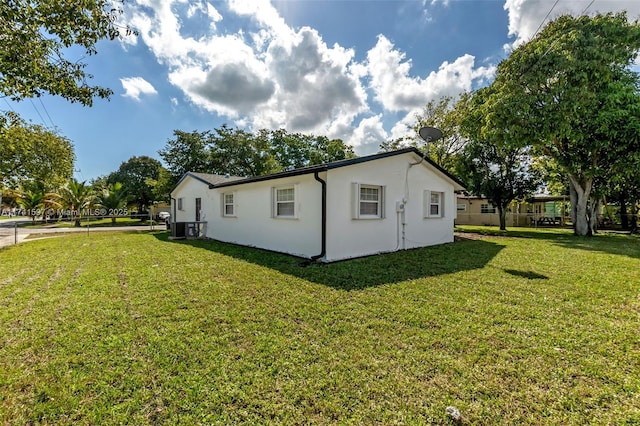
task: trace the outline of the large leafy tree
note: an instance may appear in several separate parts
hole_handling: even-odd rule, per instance
[[[271,145],[268,132],[262,131],[255,135],[240,129],[233,129],[224,125],[213,132],[209,141],[209,149],[211,173],[222,174],[228,174],[238,176],[261,176],[281,170],[280,166],[270,151]]]
[[[171,176],[170,182],[173,186],[187,171],[242,176],[258,176],[290,169],[355,157],[353,149],[338,139],[329,139],[323,136],[308,135],[297,133],[288,133],[285,129],[271,130],[264,129],[253,133],[224,125],[212,131],[192,132],[173,131],[175,138],[168,141],[164,148],[158,152],[164,161]],[[161,178],[158,184],[158,188],[166,188]]]
[[[186,132],[178,130],[173,130],[174,138],[167,141],[164,148],[158,151],[160,156],[164,162],[168,171],[171,175],[170,186],[174,186],[184,173],[189,172],[193,172],[212,173],[209,154],[209,147],[211,134],[209,131],[199,132],[198,131]]]
[[[470,99],[470,93],[463,93],[459,99],[455,99],[449,96],[442,97],[437,101],[430,101],[425,107],[422,113],[417,116],[417,122],[414,128],[416,135],[421,127],[435,127],[442,131],[443,135],[441,139],[435,141],[431,141],[425,144],[425,151],[430,159],[451,173],[458,173],[460,162],[467,140],[463,135],[460,126],[463,117],[461,115]]]
[[[460,130],[469,140],[465,145],[462,152],[458,154],[460,158],[458,169],[470,192],[478,196],[486,197],[498,210],[501,231],[506,229],[506,215],[508,207],[514,199],[522,200],[536,190],[541,183],[538,172],[531,165],[530,147],[512,138],[508,127],[503,128],[501,132],[491,132],[488,136],[483,134],[481,125],[484,112],[482,108],[491,92],[492,87],[478,90],[470,99],[461,99],[457,107],[460,114],[463,118],[460,122]]]
[[[451,173],[458,174],[464,148],[467,141],[459,127],[464,117],[461,110],[470,101],[471,95],[465,92],[458,98],[445,96],[437,100],[429,101],[421,112],[417,114],[412,135],[399,139],[382,142],[380,146],[380,152],[386,152],[399,149],[408,146],[418,147],[425,152],[428,158]],[[442,131],[443,137],[437,140],[426,143],[418,134],[421,127],[435,127]]]
[[[147,156],[134,156],[121,164],[117,171],[110,174],[107,180],[109,184],[121,183],[124,191],[128,194],[129,202],[137,205],[139,213],[144,212],[154,199],[154,182],[158,180],[163,165],[157,160]]]
[[[324,136],[309,135],[298,133],[291,134],[282,129],[272,131],[261,131],[270,141],[270,153],[274,157],[280,168],[285,170],[295,168],[305,167],[311,165],[320,164],[347,159],[356,157],[352,147],[345,144],[341,139],[330,139]]]
[[[576,235],[590,235],[591,210],[588,205],[597,179],[605,180],[619,164],[618,159],[640,150],[640,118],[639,78],[629,67],[637,56],[640,46],[640,25],[636,22],[629,22],[625,13],[580,17],[562,16],[548,25],[531,41],[515,49],[509,57],[499,65],[491,93],[483,107],[482,132],[484,138],[490,140],[506,130],[512,139],[531,145],[537,153],[553,159],[568,180],[575,199],[573,205],[574,226]]]
[[[55,132],[38,125],[29,124],[13,113],[0,114],[0,205],[3,193],[7,188],[15,189],[30,182],[40,182],[48,187],[57,187],[63,185],[73,174],[73,165],[75,157],[73,146],[69,140]]]
[[[79,102],[90,107],[95,97],[106,98],[113,94],[110,89],[90,85],[86,82],[93,77],[85,71],[86,63],[76,58],[70,58],[70,52],[79,52],[81,57],[96,54],[96,43],[103,38],[113,39],[132,32],[129,28],[119,26],[117,22],[121,11],[117,6],[118,1],[101,0],[66,1],[54,0],[9,0],[0,2],[0,93],[17,100],[39,96],[45,93],[61,96],[72,102]]]

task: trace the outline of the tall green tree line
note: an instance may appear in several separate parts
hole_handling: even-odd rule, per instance
[[[197,131],[187,132],[175,130],[173,139],[169,139],[159,154],[163,160],[170,175],[170,185],[175,184],[185,172],[200,172],[216,174],[227,174],[237,176],[259,176],[286,170],[356,157],[353,148],[338,139],[329,139],[323,136],[308,135],[297,133],[290,133],[282,129],[276,130],[263,130],[253,133],[224,125],[211,131]]]

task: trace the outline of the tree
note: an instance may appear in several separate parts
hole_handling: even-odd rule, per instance
[[[79,182],[75,179],[71,179],[60,191],[60,196],[63,206],[70,210],[71,214],[74,218],[75,222],[75,227],[80,227],[80,222],[85,209],[90,207],[94,200],[94,192],[92,186],[86,185],[86,181]]]
[[[480,125],[484,112],[482,108],[486,101],[486,97],[491,93],[491,88],[484,88],[473,94],[471,100],[463,99],[458,109],[461,115],[461,129],[470,141],[465,145],[460,162],[460,170],[467,187],[474,195],[486,197],[498,210],[501,230],[506,230],[506,215],[508,207],[514,199],[521,200],[530,195],[540,184],[539,176],[531,165],[531,158],[528,147],[511,138],[508,128],[504,128],[501,133],[496,131],[490,133],[491,139],[487,139],[483,133]]]
[[[31,217],[34,223],[37,216],[45,217],[47,209],[60,206],[58,201],[59,197],[57,194],[45,191],[43,183],[34,182],[26,185],[22,191],[18,192],[16,200],[20,207],[26,211],[27,215]]]
[[[439,101],[430,101],[425,107],[421,115],[416,116],[417,122],[414,128],[416,136],[420,128],[425,127],[435,127],[442,131],[443,135],[441,139],[426,143],[424,150],[429,158],[434,162],[452,174],[456,174],[459,170],[459,163],[467,141],[461,132],[460,125],[462,119],[461,112],[465,107],[466,103],[470,101],[471,94],[467,93],[463,93],[458,100],[450,96],[441,97]]]
[[[261,131],[254,135],[240,129],[232,129],[224,125],[220,128],[214,129],[209,142],[210,173],[221,174],[228,174],[236,176],[260,176],[283,170],[270,152],[271,144],[268,131]]]
[[[113,39],[132,32],[131,28],[118,26],[117,19],[122,11],[115,7],[113,2],[106,0],[87,0],[79,2],[52,0],[26,1],[9,1],[0,2],[0,39],[2,46],[0,50],[0,93],[15,100],[40,96],[45,93],[61,96],[69,101],[91,106],[94,97],[107,98],[112,94],[112,90],[96,86],[89,86],[86,81],[93,77],[85,71],[86,63],[65,57],[72,47],[79,49],[86,55],[93,55],[97,53],[95,45],[99,40],[107,38]]]
[[[117,182],[102,188],[95,197],[95,203],[99,206],[107,210],[107,213],[111,212],[112,226],[115,226],[117,213],[121,209],[126,205],[127,199],[127,194],[121,182]]]
[[[28,182],[40,182],[48,186],[55,187],[63,185],[73,175],[73,165],[75,157],[73,145],[68,139],[56,133],[41,126],[27,123],[14,113],[0,114],[0,205],[2,200],[3,191],[7,188],[15,189]]]
[[[271,131],[262,130],[270,140],[270,152],[278,164],[280,170],[286,170],[347,159],[356,157],[352,147],[347,145],[341,139],[335,139],[331,140],[324,136],[307,135],[299,133],[288,133],[283,129]]]
[[[174,131],[175,139],[169,140],[164,148],[158,152],[164,161],[171,176],[171,186],[175,185],[185,172],[199,172],[240,176],[259,176],[281,171],[355,157],[353,148],[336,139],[331,140],[325,137],[295,133],[291,134],[282,129],[272,131],[263,129],[253,133],[224,125],[212,131],[184,133],[178,130]]]
[[[110,174],[107,180],[109,184],[122,183],[123,189],[128,195],[129,202],[137,205],[138,213],[145,212],[153,200],[153,190],[152,182],[157,181],[162,167],[161,163],[157,160],[147,156],[134,156],[121,164],[117,171]]]
[[[547,156],[554,160],[568,180],[575,199],[573,204],[574,230],[577,235],[589,235],[591,216],[589,202],[597,178],[607,178],[619,159],[640,150],[640,104],[638,75],[628,69],[640,50],[640,24],[628,22],[625,13],[580,17],[562,16],[548,25],[531,41],[518,47],[509,57],[499,65],[491,93],[483,107],[482,132],[487,140],[507,129],[511,138],[532,146],[535,153]]]
[[[452,174],[458,174],[462,153],[467,141],[461,132],[460,125],[462,119],[460,107],[470,100],[471,95],[465,92],[457,99],[450,96],[445,96],[436,101],[429,101],[421,113],[416,115],[416,122],[413,128],[413,134],[402,138],[381,142],[379,152],[387,152],[400,149],[409,146],[420,148],[428,158]],[[435,127],[442,131],[443,137],[438,140],[426,142],[418,135],[421,127]]]
[[[209,154],[210,135],[210,131],[200,132],[196,131],[186,132],[178,130],[174,130],[174,139],[169,139],[164,148],[158,151],[158,152],[171,176],[170,186],[174,186],[183,175],[187,172],[197,172],[212,173]]]

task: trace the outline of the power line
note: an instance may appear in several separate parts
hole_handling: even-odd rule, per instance
[[[537,61],[524,71],[520,76],[520,78],[522,77],[532,69],[540,63],[540,62],[551,50],[560,39],[560,37],[558,37],[552,42],[548,48],[537,60]],[[587,6],[581,13],[581,16],[585,14],[588,9],[595,3],[595,0],[592,0]],[[557,3],[559,1],[556,1],[556,5]],[[552,9],[550,10],[553,10],[553,6]],[[555,3],[554,6],[555,8]]]
[[[537,29],[532,36],[530,40],[532,40],[538,33],[547,19],[555,8],[559,2],[559,0],[556,0],[554,4],[547,14],[546,15],[540,24]]]
[[[45,121],[37,108],[33,102],[31,98],[29,100],[32,106],[36,112],[44,126],[47,127],[47,125]]]
[[[53,128],[55,129],[56,127],[43,102],[41,98],[39,96],[38,99],[48,118],[50,123],[51,123],[52,127]]]
[[[3,99],[11,111],[17,114],[15,110],[13,108],[9,103],[6,98],[7,97],[3,97]]]

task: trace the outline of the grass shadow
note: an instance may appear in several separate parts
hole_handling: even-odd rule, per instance
[[[550,279],[546,276],[532,271],[523,271],[511,269],[503,269],[504,272],[509,274],[515,276],[532,280],[535,279]]]
[[[478,234],[489,237],[522,238],[528,238],[547,241],[553,244],[569,249],[575,249],[599,252],[610,254],[626,256],[640,260],[640,236],[625,233],[601,231],[594,235],[585,237],[577,236],[573,234],[573,230],[569,229],[553,228],[509,228],[505,231],[501,231],[496,227],[461,226],[457,226],[455,231],[463,235],[466,233],[471,234]]]
[[[504,246],[490,241],[463,239],[453,243],[371,256],[325,264],[319,263],[307,264],[306,259],[260,249],[242,246],[211,240],[168,240],[168,233],[156,233],[156,238],[176,244],[186,245],[211,251],[240,260],[268,268],[309,281],[337,289],[349,291],[422,278],[482,268],[501,251]]]

